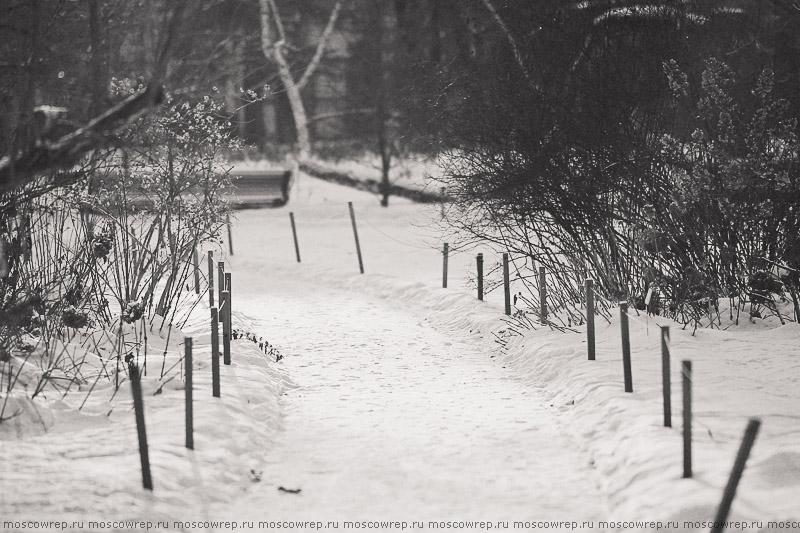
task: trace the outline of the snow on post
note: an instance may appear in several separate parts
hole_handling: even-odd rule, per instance
[[[293,212],[289,213],[294,243],[296,254],[297,262],[300,263],[301,261],[299,247],[297,234],[295,221]]]
[[[631,361],[630,344],[629,325],[627,312],[628,306],[627,302],[619,302],[620,312],[621,334],[623,363],[625,387],[625,392],[629,393],[633,393],[632,378]]]
[[[683,410],[683,478],[692,478],[692,438],[691,385],[692,365],[691,361],[685,360],[682,363]]]
[[[449,243],[444,243],[443,248],[443,279],[442,284],[443,288],[447,288],[448,274],[448,263],[449,247]]]
[[[478,300],[483,300],[483,253],[478,253],[476,258],[477,266],[477,294]]]
[[[363,274],[364,270],[362,257],[358,235],[356,221],[352,202],[348,202],[349,210],[353,229],[354,235],[358,258],[359,263],[360,273]]]
[[[141,463],[143,488],[153,491],[153,487],[151,475],[147,439],[145,426],[143,400],[138,366],[132,363],[129,366],[131,381],[131,387],[133,398],[136,423],[138,438],[140,459]]]
[[[207,258],[208,260],[208,280],[209,302],[209,307],[214,307],[214,268],[213,251],[209,250]]]
[[[211,336],[212,358],[212,391],[213,397],[220,397],[220,379],[219,356],[218,313],[217,307],[211,307]]]
[[[193,381],[193,357],[192,353],[193,345],[193,341],[191,337],[186,337],[184,340],[185,356],[184,354],[185,362],[185,412],[186,448],[190,449],[194,449],[193,432],[193,407],[192,403]]]
[[[732,470],[727,484],[723,494],[723,498],[716,515],[711,533],[721,533],[724,529],[724,525],[727,520],[731,505],[733,500],[747,460],[757,435],[760,425],[760,419],[752,417],[749,421]]]
[[[595,351],[595,334],[594,311],[594,304],[593,281],[592,279],[585,279],[586,305],[587,337],[588,360],[595,360],[596,356]]]
[[[664,422],[664,427],[672,427],[671,418],[671,404],[670,353],[669,348],[670,330],[669,326],[661,326],[661,340],[662,362],[662,378],[663,400]]]
[[[218,295],[220,303],[220,306],[222,306],[222,293],[225,289],[225,281],[224,277],[225,267],[223,261],[218,261]]]
[[[540,319],[542,324],[545,325],[547,324],[547,317],[548,313],[547,306],[547,299],[546,272],[545,267],[539,267],[539,278],[540,306]]]
[[[505,308],[505,315],[511,316],[510,290],[509,269],[509,257],[508,253],[503,253],[503,269]]]

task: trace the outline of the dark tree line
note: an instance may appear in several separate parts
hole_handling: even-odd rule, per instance
[[[530,263],[550,266],[563,289],[565,303],[575,296],[576,277],[593,275],[606,297],[640,300],[650,287],[659,289],[661,311],[684,317],[701,317],[719,297],[767,303],[777,287],[797,295],[797,121],[800,107],[800,7],[792,0],[592,0],[585,2],[558,0],[308,0],[192,0],[187,2],[99,0],[13,0],[0,7],[4,39],[0,44],[0,185],[4,215],[23,199],[7,195],[19,185],[51,173],[44,190],[87,177],[76,164],[100,146],[119,146],[120,130],[164,98],[195,103],[208,96],[223,101],[221,123],[260,152],[343,157],[367,150],[380,154],[386,193],[393,159],[409,151],[443,155],[447,191],[456,198],[454,224],[475,237],[493,239],[524,256]]]
[[[790,294],[797,310],[798,234],[800,230],[797,127],[800,78],[800,12],[792,2],[716,2],[504,2],[493,7],[494,26],[485,28],[481,51],[442,78],[441,90],[432,102],[431,136],[452,152],[445,181],[458,200],[453,222],[469,235],[492,239],[551,271],[565,306],[580,297],[576,285],[587,275],[595,278],[606,298],[631,300],[644,309],[644,296],[651,287],[658,293],[652,309],[689,322],[715,318],[718,298],[730,297],[734,309],[748,302],[774,310],[773,295]]]

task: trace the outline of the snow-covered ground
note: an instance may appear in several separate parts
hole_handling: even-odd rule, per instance
[[[234,526],[272,531],[294,525],[296,530],[337,527],[370,531],[415,530],[547,529],[612,530],[655,530],[658,522],[668,531],[708,531],[749,416],[761,417],[762,425],[729,518],[754,522],[728,531],[799,531],[800,514],[800,325],[765,323],[721,330],[684,331],[662,319],[631,317],[634,394],[624,393],[618,318],[597,321],[597,361],[586,361],[585,335],[539,329],[510,337],[499,293],[491,292],[484,303],[474,299],[474,253],[483,252],[490,264],[499,252],[488,247],[457,251],[450,257],[450,287],[443,290],[438,207],[393,200],[390,209],[381,208],[375,196],[300,176],[287,207],[237,212],[233,233],[234,256],[225,258],[233,277],[234,327],[265,337],[285,356],[277,362],[246,340],[234,341],[232,366],[222,368],[222,399],[211,398],[207,302],[195,309],[183,333],[195,339],[195,451],[183,448],[183,390],[177,378],[162,386],[155,377],[144,379],[147,426],[155,491],[142,491],[133,413],[127,382],[115,396],[112,387],[93,392],[81,413],[76,410],[86,392],[34,401],[36,414],[0,424],[0,522],[8,530],[22,530],[30,521],[65,520],[68,530],[132,530],[148,526],[118,521],[143,520],[157,530],[229,530]],[[680,362],[693,360],[694,428],[694,479],[682,479]],[[662,427],[659,324],[672,326],[673,429]],[[354,203],[366,274],[360,274],[346,202]],[[296,263],[288,212],[296,217],[302,263]],[[156,330],[150,337],[159,351],[168,343]],[[494,342],[495,334],[507,338],[506,350]],[[173,336],[173,351],[179,352],[180,336]],[[785,528],[769,521],[795,522]]]

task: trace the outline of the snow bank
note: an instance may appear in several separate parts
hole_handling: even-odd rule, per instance
[[[737,494],[730,520],[753,521],[753,531],[766,530],[770,521],[800,521],[800,451],[797,447],[800,419],[797,415],[800,375],[800,327],[795,322],[769,329],[698,330],[695,334],[664,318],[630,315],[634,394],[624,393],[619,320],[617,313],[610,323],[597,319],[597,361],[587,361],[584,325],[578,334],[539,329],[517,336],[510,333],[500,306],[476,300],[472,295],[379,275],[344,274],[313,266],[270,265],[262,267],[263,275],[299,277],[305,281],[350,291],[361,291],[395,301],[398,305],[424,307],[439,327],[462,331],[497,354],[499,362],[513,367],[531,386],[547,390],[552,408],[566,419],[576,447],[582,448],[603,479],[602,491],[609,495],[612,521],[658,520],[679,522],[676,531],[705,531],[713,519],[749,417],[760,417],[763,424]],[[682,480],[681,360],[693,361],[693,430],[694,478]],[[663,427],[660,326],[671,326],[672,429]],[[508,340],[507,350],[499,348],[493,333]]]

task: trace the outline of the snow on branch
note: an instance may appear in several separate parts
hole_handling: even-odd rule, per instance
[[[76,165],[84,155],[92,151],[109,145],[114,135],[162,102],[164,98],[163,80],[165,76],[167,64],[178,27],[187,4],[186,0],[181,0],[175,7],[162,32],[162,40],[150,84],[145,91],[134,95],[96,117],[87,124],[74,130],[51,142],[38,141],[36,145],[25,150],[19,154],[13,153],[0,159],[0,194],[11,192],[21,187],[38,176],[49,172],[70,169]],[[78,179],[81,173],[73,173],[73,179]]]

